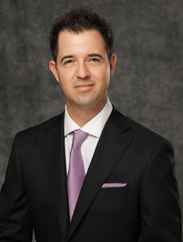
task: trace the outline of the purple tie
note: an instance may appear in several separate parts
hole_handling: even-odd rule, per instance
[[[74,211],[79,195],[83,182],[85,178],[85,173],[83,160],[81,152],[81,146],[88,135],[88,133],[86,133],[80,130],[75,130],[77,131],[73,131],[73,139],[72,146],[70,154],[70,159],[68,176],[67,180],[68,184],[67,183],[68,189],[69,208],[70,214],[70,221],[71,221]]]

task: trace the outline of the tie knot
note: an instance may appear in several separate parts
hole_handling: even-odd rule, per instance
[[[81,130],[76,130],[74,131],[73,132],[73,139],[72,148],[80,148],[83,142],[84,142],[88,135],[89,134]]]

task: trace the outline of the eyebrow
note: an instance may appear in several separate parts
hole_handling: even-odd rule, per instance
[[[98,58],[104,59],[102,55],[95,53],[87,55],[90,57],[100,57]]]
[[[93,54],[88,54],[89,57],[98,57],[102,59],[104,59],[102,55],[95,53],[91,53]],[[61,60],[60,62],[62,63],[65,59],[72,58],[76,57],[72,55],[66,55],[68,56],[64,56]]]
[[[74,58],[74,56],[72,55],[66,55],[68,56],[64,56],[61,60],[60,62],[61,62],[62,64],[63,60],[70,58]]]

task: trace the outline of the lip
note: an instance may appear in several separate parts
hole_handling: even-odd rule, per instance
[[[95,85],[93,84],[79,84],[75,86],[76,89],[80,91],[84,91],[89,90]]]

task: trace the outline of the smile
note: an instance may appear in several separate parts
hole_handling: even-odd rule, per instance
[[[84,91],[89,90],[95,85],[92,84],[80,84],[82,85],[77,85],[75,88],[80,91]]]

